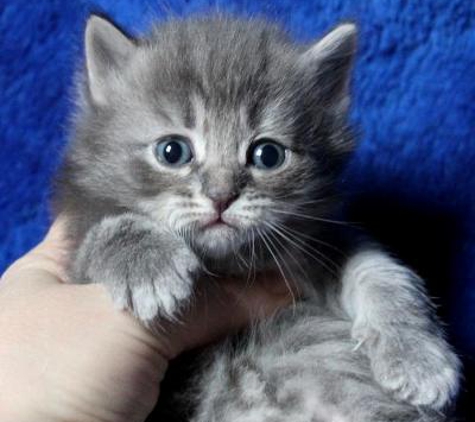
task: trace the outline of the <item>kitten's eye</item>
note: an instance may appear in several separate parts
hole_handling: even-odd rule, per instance
[[[168,166],[181,166],[188,163],[192,160],[193,156],[190,145],[190,141],[185,137],[178,135],[169,135],[160,139],[156,145],[155,150],[155,154],[158,160]]]
[[[272,170],[281,166],[284,162],[286,154],[286,148],[272,140],[268,139],[261,139],[258,144],[252,145],[248,153],[248,164],[253,165],[258,168],[264,170]]]

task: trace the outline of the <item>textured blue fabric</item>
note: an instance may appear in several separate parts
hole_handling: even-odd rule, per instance
[[[81,34],[87,14],[92,10],[106,12],[132,33],[147,28],[151,20],[171,14],[184,15],[198,11],[219,10],[250,14],[264,14],[280,21],[300,40],[311,40],[340,20],[357,20],[361,30],[358,60],[355,67],[353,119],[359,131],[359,146],[343,184],[353,196],[348,215],[366,226],[428,279],[431,292],[440,296],[441,312],[447,322],[451,338],[468,362],[475,353],[475,5],[473,0],[301,0],[250,1],[246,0],[133,0],[49,1],[0,0],[0,271],[39,240],[48,224],[47,202],[50,178],[58,164],[61,150],[66,140],[68,111],[72,108],[69,97],[72,74],[81,52]]]

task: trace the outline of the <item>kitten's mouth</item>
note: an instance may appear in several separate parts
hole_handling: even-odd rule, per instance
[[[215,257],[223,257],[233,251],[236,247],[240,245],[243,240],[239,226],[233,221],[231,217],[221,216],[214,215],[206,220],[202,220],[199,229],[194,238],[197,246],[202,248],[202,249],[207,255]]]
[[[222,219],[222,216],[219,216],[209,221],[202,226],[202,230],[203,229],[224,228],[227,227],[232,228],[232,225]]]

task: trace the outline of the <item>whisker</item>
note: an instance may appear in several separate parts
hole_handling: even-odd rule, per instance
[[[301,239],[296,235],[290,232],[288,232],[286,227],[277,223],[277,227],[289,236],[289,238],[298,243],[303,247],[308,249],[316,253],[330,265],[332,265],[335,269],[335,270],[339,269],[339,265],[335,262],[329,257],[324,254],[323,252],[308,244],[303,240]]]
[[[254,268],[254,260],[253,251],[251,254],[251,244],[254,248],[253,244],[254,240],[253,236],[254,236],[252,228],[251,229],[251,230],[247,232],[247,238],[246,249],[247,249],[246,253],[250,254],[247,267],[247,273],[245,285],[245,288],[250,288],[255,281],[256,277],[256,272]]]
[[[236,249],[234,245],[233,246],[234,254],[248,270],[249,272],[250,267],[248,262],[247,262],[239,251],[236,251]]]
[[[288,273],[291,277],[291,281],[295,279],[294,275],[285,258],[280,252],[278,247],[275,245],[274,241],[277,240],[278,244],[282,246],[281,241],[280,243],[273,234],[271,229],[267,234],[266,232],[267,239],[271,244],[274,248],[275,253],[277,254]],[[287,252],[289,251],[284,248],[283,249],[283,253]],[[291,284],[295,287],[296,287],[295,282]]]
[[[277,224],[280,228],[290,232],[296,235],[311,241],[318,243],[331,249],[336,252],[338,252],[341,256],[346,257],[347,255],[344,251],[333,245],[327,242],[321,240],[317,238],[298,231],[289,227],[287,227],[277,223]]]
[[[320,251],[312,247],[294,236],[291,238],[290,234],[285,235],[282,233],[280,233],[283,238],[285,236],[286,240],[294,245],[298,249],[317,262],[331,274],[337,277],[339,267],[333,261]],[[321,259],[318,258],[313,254],[309,251],[312,251],[321,257]],[[277,233],[278,228],[274,227]],[[327,262],[321,260],[323,259],[327,261]]]
[[[333,197],[325,197],[327,198],[323,198],[315,200],[309,200],[301,202],[299,200],[297,207],[299,208],[306,205],[310,205],[326,203],[330,202],[335,198]]]
[[[251,249],[250,250],[250,266],[247,277],[246,284],[247,285],[249,286],[253,284],[256,278],[255,257],[255,237],[254,230],[251,226],[251,230],[248,233],[248,245]],[[251,274],[252,276],[252,281],[251,278]]]
[[[295,258],[294,254],[290,253],[290,249],[281,241],[277,235],[278,235],[285,241],[287,240],[286,239],[282,234],[275,230],[275,227],[272,227],[270,232],[269,233],[273,238],[296,264],[298,267],[300,271],[306,280],[309,281],[309,277],[307,272],[303,267],[299,260]]]
[[[271,211],[280,214],[282,214],[309,220],[333,224],[346,226],[350,226],[355,223],[328,219],[300,213],[289,211],[287,211],[279,209],[279,210],[274,209]]]
[[[294,294],[282,268],[271,247],[266,239],[265,235],[261,230],[257,229],[257,232],[261,239],[264,243],[265,244],[267,249],[271,255],[277,266],[283,278],[287,288],[292,298],[292,302],[294,307],[296,306],[296,299]]]

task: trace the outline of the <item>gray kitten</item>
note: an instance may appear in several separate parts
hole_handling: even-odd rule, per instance
[[[277,26],[260,21],[217,17],[170,21],[155,28],[148,38],[133,39],[104,18],[93,16],[88,21],[85,38],[86,70],[81,80],[80,101],[73,137],[58,182],[56,209],[71,216],[70,236],[75,246],[71,278],[77,282],[103,282],[119,307],[130,309],[146,325],[159,318],[177,319],[192,296],[196,279],[211,280],[211,274],[234,274],[252,277],[258,271],[277,270],[302,293],[294,305],[242,335],[239,342],[230,341],[215,350],[193,386],[195,405],[193,422],[334,421],[441,421],[447,419],[441,411],[454,399],[459,383],[459,361],[445,341],[420,278],[375,245],[330,229],[337,204],[336,181],[354,142],[347,125],[349,74],[354,53],[356,30],[353,24],[342,24],[312,46],[296,46]],[[339,242],[345,253],[329,260],[330,244],[346,237],[353,242]]]

